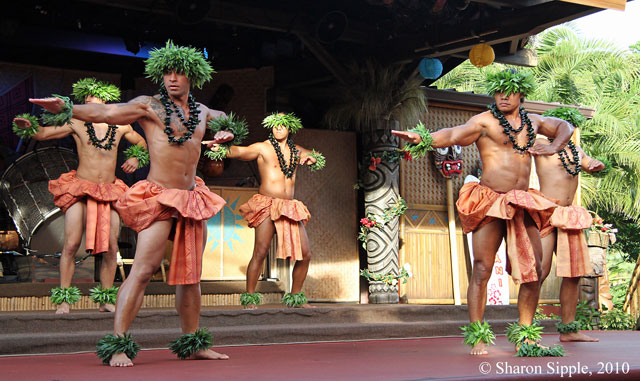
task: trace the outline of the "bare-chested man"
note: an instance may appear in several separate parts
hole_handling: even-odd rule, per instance
[[[99,310],[113,312],[117,290],[113,285],[116,268],[116,258],[118,250],[117,240],[120,226],[120,219],[116,211],[110,207],[128,188],[122,181],[115,176],[118,144],[123,137],[132,144],[141,146],[145,151],[147,146],[143,138],[128,125],[108,125],[104,123],[86,123],[75,118],[61,126],[51,126],[39,127],[33,138],[37,140],[59,139],[71,135],[75,141],[79,159],[78,169],[69,172],[49,182],[49,190],[54,196],[54,202],[65,214],[65,229],[64,244],[60,261],[60,286],[52,290],[52,301],[58,305],[56,315],[69,313],[71,304],[75,303],[81,295],[80,290],[71,286],[72,279],[75,269],[75,255],[81,243],[82,237],[86,231],[86,250],[93,254],[102,254],[102,261],[100,269],[100,286],[92,289],[92,299],[99,304]],[[91,104],[103,104],[107,102],[119,100],[120,91],[116,86],[90,78],[85,78],[74,84],[73,89],[76,101]],[[121,167],[127,173],[132,173],[139,167],[139,158],[131,157]],[[32,127],[31,122],[24,118],[15,118],[16,125],[24,130]]]
[[[464,341],[472,347],[470,354],[474,355],[487,354],[487,344],[493,342],[493,334],[487,324],[482,324],[486,301],[487,284],[493,267],[495,255],[502,241],[506,236],[512,277],[521,286],[518,297],[519,325],[532,325],[539,297],[542,253],[539,234],[541,223],[539,212],[552,210],[556,205],[539,194],[527,192],[531,165],[531,155],[551,155],[564,147],[573,132],[573,127],[565,121],[527,113],[520,109],[522,99],[533,87],[533,81],[528,74],[508,70],[488,77],[489,93],[494,96],[495,104],[491,106],[492,110],[475,115],[463,125],[440,130],[430,134],[423,128],[421,133],[402,131],[392,131],[396,135],[409,142],[409,147],[418,148],[432,138],[431,147],[466,146],[475,143],[481,156],[483,171],[481,183],[468,183],[461,189],[457,206],[465,233],[473,231],[473,245],[474,263],[467,293],[470,323],[466,329],[473,331],[473,335],[483,340]],[[536,132],[556,139],[550,144],[534,144]]]
[[[264,262],[269,250],[274,233],[277,233],[278,250],[277,257],[284,259],[288,258],[295,261],[291,292],[284,296],[283,303],[291,307],[310,307],[302,291],[302,287],[308,271],[311,254],[305,226],[310,217],[310,213],[302,202],[294,199],[297,165],[314,165],[317,161],[318,154],[293,143],[291,135],[302,127],[299,119],[292,114],[279,113],[268,116],[263,122],[264,127],[272,129],[268,140],[252,144],[248,147],[231,146],[226,157],[248,161],[257,160],[261,181],[258,194],[254,195],[247,203],[240,206],[239,211],[248,222],[250,227],[255,228],[255,241],[253,255],[247,267],[246,284],[246,291],[241,297],[241,302],[245,309],[256,309],[261,301],[261,295],[255,291],[259,276],[264,266]],[[212,149],[217,150],[219,146],[213,145]]]
[[[536,170],[540,183],[541,192],[548,197],[556,199],[559,206],[554,212],[547,225],[543,226],[540,232],[543,252],[541,284],[547,278],[551,269],[553,252],[556,252],[556,273],[562,280],[560,291],[562,322],[557,325],[561,341],[581,341],[594,342],[599,340],[579,332],[580,324],[574,321],[578,299],[578,289],[580,278],[592,271],[589,253],[583,230],[591,225],[592,218],[588,211],[581,207],[572,205],[579,182],[578,175],[581,169],[590,172],[601,171],[605,166],[601,161],[587,156],[581,148],[570,142],[565,149],[553,155],[535,157]],[[547,139],[537,139],[542,142]]]
[[[202,54],[193,48],[181,47],[168,42],[165,48],[152,50],[146,64],[146,75],[162,86],[160,95],[138,97],[125,104],[107,105],[82,105],[73,107],[74,117],[83,120],[116,124],[138,122],[145,132],[152,166],[147,179],[137,183],[119,199],[116,206],[126,224],[138,232],[135,260],[129,276],[120,288],[115,312],[114,335],[106,335],[98,344],[98,355],[107,365],[122,367],[130,367],[139,347],[127,333],[143,301],[145,287],[160,266],[168,237],[174,240],[168,284],[176,284],[176,308],[180,316],[183,335],[169,346],[182,359],[228,359],[226,355],[211,351],[211,336],[206,329],[198,329],[201,304],[200,281],[203,251],[206,240],[206,220],[216,214],[225,204],[224,200],[208,190],[203,181],[196,176],[196,167],[200,157],[201,145],[208,120],[225,114],[220,111],[212,110],[194,100],[190,93],[191,85],[200,87],[210,79],[213,70]],[[63,105],[59,98],[33,101],[54,112],[59,111]],[[233,133],[218,132],[213,142],[220,143],[233,139]]]

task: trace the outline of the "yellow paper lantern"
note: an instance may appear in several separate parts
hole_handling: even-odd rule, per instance
[[[472,64],[477,67],[484,67],[489,65],[493,62],[495,58],[495,54],[493,48],[489,45],[485,43],[481,43],[476,45],[470,50],[469,55],[469,59]]]

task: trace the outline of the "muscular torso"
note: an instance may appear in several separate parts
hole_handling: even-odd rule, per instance
[[[481,184],[499,192],[506,192],[513,189],[528,190],[531,165],[531,157],[529,153],[521,154],[515,151],[512,144],[500,125],[498,120],[494,118],[490,112],[486,112],[480,115],[484,127],[483,132],[476,142],[483,165]],[[515,138],[519,146],[526,146],[528,141],[526,126]],[[519,128],[521,124],[519,117],[516,121],[510,120],[512,126]],[[537,131],[536,121],[531,117],[533,129]]]
[[[558,154],[547,156],[535,156],[536,172],[540,182],[540,191],[548,197],[559,200],[559,205],[563,206],[567,206],[572,204],[579,182],[579,177],[570,175],[563,167]]]
[[[144,130],[150,157],[150,171],[147,179],[166,188],[181,189],[192,189],[195,184],[196,167],[200,157],[202,140],[206,131],[207,114],[210,110],[205,106],[198,104],[200,111],[198,124],[191,138],[181,145],[174,143],[169,144],[168,137],[164,131],[165,109],[161,102],[156,98],[151,98],[150,104],[157,118],[143,118],[138,121]],[[171,126],[175,139],[181,137],[187,130],[174,111],[171,116]],[[185,122],[189,117],[185,112]],[[221,111],[218,115],[225,115]]]
[[[259,189],[259,193],[265,195],[276,198],[287,199],[293,199],[295,188],[295,181],[298,165],[292,178],[286,178],[280,167],[277,155],[273,146],[269,141],[265,141],[258,144],[260,148],[260,154],[257,159],[257,162],[261,178],[261,184]],[[284,145],[281,149],[288,167],[290,163],[290,150],[288,146]]]
[[[72,136],[75,141],[77,148],[79,160],[79,164],[76,177],[96,183],[113,183],[115,180],[115,170],[117,162],[117,148],[120,140],[129,126],[118,126],[113,144],[110,150],[105,150],[94,146],[91,142],[84,122],[74,119],[70,123],[73,132]],[[93,123],[96,137],[99,141],[107,135],[108,125],[104,123]],[[104,145],[109,141],[106,139],[101,145]]]

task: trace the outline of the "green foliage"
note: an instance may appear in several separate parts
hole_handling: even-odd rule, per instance
[[[60,305],[63,303],[67,303],[71,305],[75,304],[82,296],[80,289],[74,286],[66,288],[58,287],[52,289],[50,299],[54,305]]]
[[[26,139],[30,138],[38,132],[40,126],[36,117],[27,113],[22,114],[16,115],[14,119],[17,118],[27,119],[31,125],[24,129],[19,127],[15,121],[13,122],[12,126],[13,132],[21,138]]]
[[[55,114],[51,112],[46,110],[42,113],[40,117],[43,126],[62,126],[70,122],[72,118],[73,112],[73,102],[67,97],[55,94],[51,96],[57,98],[64,100],[64,104],[60,113]]]
[[[524,97],[531,93],[535,87],[535,81],[531,73],[523,71],[517,71],[513,69],[507,69],[494,73],[488,73],[486,79],[487,93],[493,96],[496,92],[501,92],[507,95],[519,93],[523,97]]]
[[[87,96],[92,96],[100,99],[106,102],[119,101],[121,94],[120,89],[116,86],[110,83],[102,81],[99,81],[95,78],[84,78],[73,84],[73,91],[72,93],[77,103],[84,103]]]
[[[606,330],[631,330],[634,328],[635,324],[633,317],[622,310],[623,309],[615,308],[611,310],[602,313],[600,323],[600,328]]]
[[[105,289],[100,285],[90,289],[90,297],[92,301],[100,305],[109,304],[115,304],[119,287],[113,286],[109,288]]]
[[[276,112],[264,118],[262,125],[266,128],[271,129],[278,126],[282,126],[288,129],[291,133],[295,133],[303,128],[301,121],[294,113],[278,113]]]
[[[248,127],[246,121],[237,119],[232,111],[228,116],[220,116],[210,120],[207,124],[207,126],[213,134],[222,131],[230,131],[234,136],[233,140],[228,142],[219,144],[219,149],[215,151],[209,149],[205,151],[205,156],[212,160],[222,160],[227,157],[229,150],[232,145],[240,145],[245,140],[249,133]]]
[[[380,228],[396,217],[398,217],[404,214],[408,208],[405,201],[402,197],[398,197],[394,203],[384,209],[382,215],[376,215],[370,214],[360,220],[361,225],[358,237],[358,240],[362,242],[362,247],[366,250],[366,243],[368,236],[368,234],[372,228]]]
[[[212,337],[207,328],[201,328],[192,333],[182,335],[176,340],[171,342],[168,348],[182,360],[189,358],[193,354],[202,350],[206,350],[212,346]]]
[[[593,330],[596,325],[596,321],[600,314],[595,308],[589,306],[587,301],[582,301],[577,304],[575,316],[575,321],[580,322],[580,330]]]
[[[433,139],[430,133],[422,122],[419,122],[415,127],[409,130],[411,132],[417,133],[422,139],[420,143],[416,144],[410,143],[406,143],[403,149],[403,151],[410,153],[411,157],[424,157],[428,151],[433,151],[432,145]]]
[[[102,360],[103,364],[108,365],[111,358],[114,354],[123,353],[130,359],[132,360],[136,357],[139,350],[140,350],[140,346],[132,339],[131,334],[127,333],[124,336],[109,334],[100,339],[97,344],[97,356]]]
[[[200,88],[211,79],[211,75],[215,72],[209,63],[204,57],[202,53],[193,48],[174,45],[172,41],[168,40],[164,48],[150,50],[149,57],[145,62],[145,71],[146,77],[151,79],[154,83],[163,83],[164,74],[171,71],[184,74],[193,86]]]
[[[609,274],[610,291],[614,308],[622,309],[633,273],[633,271],[636,265],[628,255],[615,249],[612,248],[607,251],[607,267]],[[621,240],[620,235],[617,240]]]
[[[150,164],[150,159],[148,151],[141,146],[136,144],[131,146],[126,150],[124,151],[125,157],[130,158],[135,157],[139,160],[138,169]]]
[[[548,315],[544,314],[539,306],[538,308],[537,306],[536,311],[534,316],[534,320],[538,321],[541,320],[555,320],[560,318],[559,316],[552,313]]]
[[[556,324],[557,329],[560,334],[569,333],[575,333],[579,331],[581,327],[581,323],[577,321],[573,320],[575,321],[568,323],[565,324],[560,322]]]
[[[587,120],[576,108],[568,107],[558,107],[560,108],[551,109],[544,112],[542,116],[547,116],[559,118],[564,120],[570,123],[574,126],[579,127]]]
[[[537,341],[541,339],[541,334],[544,328],[540,326],[534,321],[534,323],[530,325],[521,325],[517,323],[511,323],[507,328],[506,333],[508,341],[514,344],[518,344],[522,343],[526,340],[533,341]]]
[[[300,292],[295,294],[287,293],[283,296],[282,301],[282,303],[286,305],[288,307],[300,307],[303,305],[308,303],[308,301],[304,294],[304,292]]]
[[[490,326],[486,321],[482,323],[477,321],[469,324],[469,325],[461,327],[460,328],[464,334],[464,338],[463,343],[471,347],[473,347],[479,343],[482,342],[486,344],[494,344],[495,336]]]
[[[557,345],[552,348],[545,348],[537,344],[531,344],[524,342],[520,347],[517,352],[516,357],[562,357],[565,355],[565,351],[561,345]]]
[[[336,96],[335,103],[325,114],[323,122],[329,129],[352,130],[362,133],[366,133],[375,129],[379,120],[398,120],[401,130],[414,125],[423,118],[427,110],[426,105],[426,96],[422,86],[423,78],[416,73],[410,75],[412,69],[400,64],[386,65],[371,59],[364,62],[358,61],[348,65],[348,81],[337,86],[333,91]]]
[[[406,285],[408,278],[412,277],[411,267],[409,263],[405,263],[398,273],[391,272],[386,274],[375,273],[371,273],[368,269],[364,269],[360,271],[360,275],[364,277],[370,281],[380,281],[393,286],[397,284],[401,281]]]
[[[242,306],[254,305],[257,306],[261,304],[262,300],[262,295],[259,293],[253,293],[244,292],[241,296],[240,300]]]
[[[307,155],[316,159],[316,162],[310,165],[309,168],[311,171],[315,171],[320,170],[324,168],[326,164],[326,160],[323,154],[317,151],[313,150],[312,151],[312,152]]]

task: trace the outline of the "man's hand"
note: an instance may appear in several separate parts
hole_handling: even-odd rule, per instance
[[[537,141],[528,151],[530,154],[535,155],[552,155],[557,153],[558,149],[552,145],[539,141]]]
[[[20,129],[25,129],[31,127],[32,124],[31,123],[28,119],[22,118],[14,118],[13,121]]]
[[[588,163],[588,167],[587,171],[590,172],[595,172],[603,170],[606,167],[604,163],[597,159],[593,158],[591,158]]]
[[[301,160],[300,164],[303,165],[311,165],[316,163],[317,159],[313,157],[308,155],[304,155],[305,157]]]
[[[39,98],[35,99],[31,98],[28,100],[32,103],[36,104],[53,113],[57,114],[61,112],[64,105],[64,101],[62,99],[54,97],[49,98]]]
[[[134,172],[138,169],[139,164],[139,160],[135,157],[131,157],[123,163],[121,167],[125,173],[130,174]]]
[[[396,136],[397,136],[401,139],[414,144],[418,144],[423,141],[422,140],[422,139],[419,134],[418,134],[414,132],[404,131],[392,130],[391,133]]]
[[[214,136],[212,142],[219,144],[224,143],[230,141],[234,139],[234,134],[228,131],[218,131]]]
[[[210,140],[206,141],[202,141],[202,145],[203,144],[207,146],[207,148],[211,149],[211,151],[218,151],[220,147],[220,145],[213,140]]]

